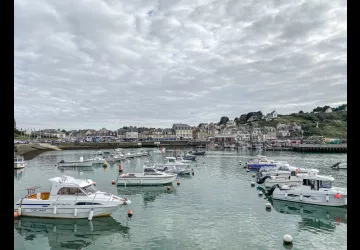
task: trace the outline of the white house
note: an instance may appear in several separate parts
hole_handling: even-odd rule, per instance
[[[125,134],[125,138],[128,139],[138,139],[138,132],[126,132]]]
[[[332,111],[332,107],[331,109],[330,107],[326,109],[325,112],[326,113],[331,113]]]
[[[276,119],[277,117],[277,113],[274,109],[271,113],[267,114],[267,116],[266,117],[270,119]]]
[[[192,139],[192,129],[189,125],[185,124],[173,124],[173,126],[172,128],[174,131],[177,139],[183,138],[186,139]]]

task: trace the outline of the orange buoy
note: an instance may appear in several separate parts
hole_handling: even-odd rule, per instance
[[[169,186],[167,186],[167,190],[170,191],[171,187]]]
[[[133,213],[131,209],[128,211],[128,217],[132,217]]]
[[[120,164],[119,167],[119,172],[122,172],[123,170],[122,164]]]
[[[19,216],[18,211],[14,211],[14,218],[18,218]]]
[[[341,194],[339,193],[338,193],[334,196],[338,199],[342,198],[341,197]]]
[[[112,185],[114,185],[116,184],[115,180],[112,180],[111,184],[112,182]]]
[[[178,179],[177,183],[178,187],[180,185],[180,181]]]

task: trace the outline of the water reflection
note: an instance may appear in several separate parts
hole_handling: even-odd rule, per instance
[[[90,245],[94,244],[97,239],[101,237],[114,237],[118,234],[124,238],[128,238],[130,228],[122,226],[121,224],[111,217],[93,219],[93,221],[88,221],[83,219],[73,220],[66,220],[62,219],[60,220],[25,217],[23,217],[14,224],[14,228],[20,235],[24,237],[25,241],[32,241],[37,238],[46,237],[52,250],[61,248],[68,249],[81,249]]]
[[[14,176],[16,179],[20,179],[22,177],[25,170],[24,168],[20,169],[14,169]]]
[[[321,229],[325,231],[334,231],[337,225],[339,225],[342,223],[347,224],[347,208],[339,207],[330,207],[313,205],[298,203],[283,201],[276,200],[272,200],[273,206],[276,212],[295,215],[300,215],[302,219],[298,224],[298,228],[301,230],[317,229]]]
[[[145,207],[151,202],[154,202],[158,196],[172,194],[176,193],[176,189],[177,188],[172,185],[171,185],[169,190],[167,190],[167,186],[159,186],[139,187],[134,187],[118,188],[117,190],[119,195],[123,197],[128,197],[131,201],[131,196],[136,195],[141,195],[143,198],[144,203]]]

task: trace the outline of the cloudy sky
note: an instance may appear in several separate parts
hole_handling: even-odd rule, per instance
[[[104,127],[113,129],[128,125],[160,127],[171,127],[173,123],[181,122],[196,125],[201,122],[219,121],[221,116],[226,115],[231,119],[247,112],[261,110],[264,114],[275,109],[280,113],[285,114],[302,110],[309,111],[318,106],[335,106],[347,102],[347,5],[345,0],[217,0],[26,0],[15,0],[14,27],[14,98],[15,118],[19,128],[60,128],[71,129]]]

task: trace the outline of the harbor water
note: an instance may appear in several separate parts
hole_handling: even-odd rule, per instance
[[[347,249],[347,208],[331,208],[307,205],[301,207],[298,203],[273,202],[271,211],[266,210],[265,206],[269,201],[258,195],[257,187],[251,187],[250,183],[256,181],[251,172],[247,172],[243,165],[239,165],[239,159],[244,163],[257,154],[262,154],[271,159],[286,161],[294,166],[306,168],[317,168],[324,175],[332,175],[335,179],[334,187],[347,187],[347,170],[332,170],[331,166],[338,162],[347,161],[347,154],[318,154],[286,152],[235,151],[207,151],[206,156],[198,156],[198,161],[192,165],[194,176],[179,177],[180,185],[175,182],[170,191],[166,187],[117,187],[111,184],[112,180],[116,180],[118,174],[119,162],[104,168],[101,164],[86,168],[70,168],[60,169],[54,165],[61,160],[69,161],[78,160],[81,155],[85,159],[93,157],[94,150],[48,151],[29,161],[23,170],[14,170],[14,204],[18,199],[26,194],[26,188],[33,186],[41,186],[41,190],[48,190],[52,187],[49,178],[65,175],[83,179],[89,178],[95,181],[99,190],[113,193],[131,199],[131,204],[119,209],[108,218],[95,218],[90,222],[85,219],[69,220],[58,219],[22,218],[14,222],[14,249],[38,250],[47,249],[87,249],[91,250],[106,249],[267,249],[290,249],[283,245],[283,236],[288,233],[293,239],[292,249]],[[124,172],[140,172],[148,156],[122,161]],[[151,154],[152,159],[162,163],[164,156],[174,156],[181,152],[168,151],[164,154]],[[130,220],[126,214],[130,208],[134,213]]]

